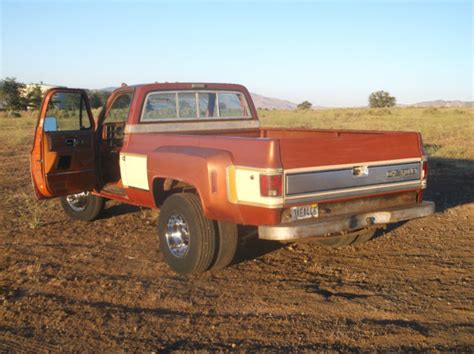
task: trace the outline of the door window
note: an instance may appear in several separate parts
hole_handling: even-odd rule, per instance
[[[59,92],[61,91],[55,93],[49,102],[46,114],[44,127],[45,131],[66,131],[85,130],[91,128],[91,122],[88,113],[83,95],[78,92]]]

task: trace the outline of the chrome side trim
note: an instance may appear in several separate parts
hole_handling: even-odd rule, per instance
[[[366,186],[355,188],[350,188],[302,195],[292,196],[285,196],[285,204],[297,203],[301,203],[346,197],[358,196],[389,191],[396,191],[421,188],[421,180],[416,180],[414,181],[402,182],[398,183]]]
[[[422,158],[409,158],[407,159],[401,159],[389,160],[366,162],[368,161],[355,162],[346,164],[332,165],[318,166],[299,168],[289,169],[285,170],[285,173],[288,174],[308,172],[320,171],[324,170],[325,171],[341,169],[364,165],[365,166],[373,166],[393,164],[402,164],[407,163],[420,162]]]
[[[225,130],[242,129],[256,129],[260,128],[260,124],[258,120],[248,119],[250,120],[228,121],[211,121],[193,122],[153,123],[131,124],[127,125],[125,129],[125,133],[157,133],[176,132],[199,131]]]
[[[414,181],[420,180],[420,164],[418,161],[412,163],[394,164],[380,165],[367,167],[366,165],[327,171],[315,171],[303,173],[298,173],[286,174],[286,192],[288,196],[298,195],[345,189],[385,184],[391,184],[399,182]],[[401,174],[402,171],[407,174]]]
[[[424,217],[433,214],[435,210],[435,203],[426,201],[421,204],[388,209],[388,210],[370,212],[354,215],[349,215],[341,216],[319,220],[314,219],[270,226],[259,226],[258,229],[259,238],[268,240],[289,241],[305,238],[322,236],[337,233],[355,230],[376,225],[383,225],[416,218]]]

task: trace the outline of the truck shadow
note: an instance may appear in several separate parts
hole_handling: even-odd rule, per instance
[[[97,220],[106,219],[122,215],[133,213],[140,211],[140,208],[136,206],[128,204],[115,204],[113,205],[105,208],[102,212],[97,219]]]
[[[474,160],[461,159],[438,158],[434,157],[429,159],[428,164],[428,186],[424,194],[424,199],[436,202],[436,211],[441,212],[454,207],[474,202]]]
[[[248,261],[257,259],[263,256],[286,246],[286,244],[276,241],[271,241],[258,239],[258,229],[254,226],[238,226],[238,230],[239,242],[236,253],[232,262],[231,265],[242,263]]]

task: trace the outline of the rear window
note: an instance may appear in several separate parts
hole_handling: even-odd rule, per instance
[[[155,120],[164,119],[177,116],[176,93],[162,93],[149,95],[146,100],[145,107],[142,117],[142,120]]]
[[[141,120],[142,121],[178,120],[215,119],[221,118],[228,119],[247,119],[252,117],[245,97],[241,92],[219,91],[188,91],[166,92],[160,91],[149,93],[146,98]]]

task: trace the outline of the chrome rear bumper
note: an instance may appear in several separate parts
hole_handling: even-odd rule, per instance
[[[328,218],[320,220],[313,219],[282,224],[271,226],[259,226],[258,231],[260,239],[285,241],[311,237],[321,236],[334,233],[345,232],[359,229],[375,225],[381,225],[427,216],[433,214],[435,210],[435,202],[425,201],[420,204],[395,208],[391,208],[386,210],[363,213],[355,215],[347,215]]]

